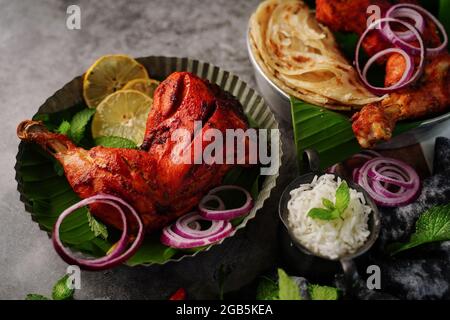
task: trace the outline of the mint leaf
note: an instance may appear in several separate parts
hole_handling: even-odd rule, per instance
[[[71,125],[70,130],[69,136],[75,143],[79,143],[83,138],[85,133],[86,126],[87,126],[91,118],[94,114],[95,113],[95,109],[84,109],[74,115],[70,124]]]
[[[58,280],[56,284],[54,285],[52,293],[52,298],[55,300],[67,300],[72,299],[74,294],[74,290],[73,288],[69,288],[67,282],[68,279],[68,275],[66,275],[59,280]]]
[[[342,214],[347,208],[349,204],[350,200],[350,195],[349,188],[346,181],[342,181],[342,182],[336,191],[336,197],[335,206],[338,211]]]
[[[136,143],[128,139],[120,137],[114,136],[102,136],[104,137],[99,137],[95,139],[95,143],[97,146],[101,146],[115,148],[123,148],[136,149],[137,147]]]
[[[338,218],[340,215],[340,213],[337,209],[333,210],[318,208],[311,208],[307,215],[314,219],[327,220],[332,220]]]
[[[278,300],[279,290],[279,288],[276,282],[268,278],[263,278],[259,284],[257,289],[256,300]]]
[[[62,121],[57,130],[58,133],[66,135],[69,133],[71,126],[71,125],[68,121],[64,120],[65,121]]]
[[[322,198],[322,202],[325,207],[326,208],[330,210],[334,210],[335,208],[334,204],[333,203],[333,202],[328,199],[324,198]]]
[[[27,300],[50,300],[50,299],[42,295],[38,294],[30,293],[32,294],[27,294],[26,298],[24,299]]]
[[[308,288],[309,293],[312,300],[338,300],[339,294],[339,292],[337,288],[327,286],[313,285],[309,285]]]
[[[282,300],[301,300],[300,295],[299,289],[297,285],[282,269],[278,269],[279,284],[279,299]]]
[[[391,244],[388,248],[392,256],[400,252],[426,243],[450,240],[450,204],[447,205],[435,206],[421,214],[416,223],[416,231],[411,235],[410,240],[406,243],[399,243],[399,242]]]
[[[101,223],[94,218],[90,212],[87,212],[87,214],[89,226],[91,230],[97,238],[99,236],[106,240],[108,236],[108,232],[106,226]]]

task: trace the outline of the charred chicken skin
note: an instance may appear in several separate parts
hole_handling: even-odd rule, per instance
[[[62,165],[68,181],[74,190],[82,199],[101,193],[114,195],[122,198],[135,208],[142,220],[148,233],[160,229],[175,219],[191,210],[210,189],[221,183],[223,177],[232,166],[231,164],[182,163],[174,158],[172,151],[179,144],[171,138],[176,129],[183,129],[191,135],[190,140],[183,148],[186,153],[192,160],[194,156],[193,147],[196,139],[202,139],[203,133],[209,128],[214,128],[224,133],[226,129],[248,129],[248,123],[239,102],[215,86],[187,72],[176,72],[169,76],[155,91],[153,108],[149,113],[145,138],[140,150],[112,148],[98,146],[88,150],[78,147],[64,135],[51,132],[40,122],[28,120],[19,124],[17,131],[19,138],[24,141],[37,143],[57,159]],[[104,222],[119,228],[121,227],[120,217],[110,208],[101,204],[90,205],[91,212]],[[194,131],[195,120],[201,121],[203,125],[200,130]],[[201,142],[204,149],[207,142]]]
[[[391,139],[396,123],[401,120],[419,118],[429,115],[437,114],[446,110],[450,104],[450,86],[449,63],[450,57],[447,52],[427,59],[423,76],[416,83],[406,88],[392,93],[380,102],[367,105],[352,117],[352,127],[360,145],[365,148],[374,147],[378,142]],[[367,27],[367,21],[371,12],[367,12],[369,5],[377,5],[381,10],[381,17],[395,3],[413,3],[417,5],[417,1],[409,0],[398,1],[376,0],[316,0],[316,15],[317,19],[334,31],[353,32],[361,35]],[[406,63],[403,57],[397,53],[387,56],[387,60],[379,61],[386,64],[385,86],[392,86],[400,80],[406,68]],[[369,32],[362,44],[363,49],[370,56],[382,50],[392,46],[376,31]],[[425,47],[437,47],[441,41],[435,24],[425,18],[425,27],[423,37]],[[413,40],[412,45],[419,46]]]
[[[316,17],[318,21],[329,27],[332,31],[351,32],[360,35],[365,31],[368,26],[368,21],[373,22],[374,20],[369,20],[370,16],[375,13],[367,10],[371,6],[378,6],[380,9],[380,17],[383,17],[387,11],[393,4],[400,3],[408,3],[417,4],[417,1],[411,0],[394,1],[382,0],[316,0]],[[403,57],[399,53],[394,53],[388,56],[387,61],[380,59],[382,63],[386,62],[386,68],[385,85],[390,86],[399,81],[405,69],[406,64]],[[371,56],[379,52],[393,46],[376,30],[372,30],[363,41],[362,46],[366,53]],[[437,47],[440,43],[440,38],[435,25],[426,19],[423,38],[424,42],[427,47]],[[418,46],[417,42],[411,41],[412,45]],[[395,25],[391,26],[395,29]]]
[[[352,119],[353,122],[352,127],[360,145],[364,148],[370,148],[375,146],[377,142],[391,138],[396,123],[401,120],[419,118],[429,115],[441,113],[447,109],[450,104],[450,55],[446,53],[432,59],[425,68],[424,74],[419,81],[415,84],[399,91],[392,93],[380,102],[367,105],[359,112],[354,115]]]

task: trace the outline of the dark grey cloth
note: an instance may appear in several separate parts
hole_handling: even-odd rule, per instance
[[[381,293],[389,293],[401,299],[450,299],[450,241],[426,244],[406,251],[390,257],[386,249],[388,244],[397,241],[407,241],[415,229],[415,222],[421,214],[432,206],[450,203],[450,140],[445,138],[437,138],[435,148],[434,171],[431,177],[423,180],[421,194],[415,202],[407,206],[396,208],[381,208],[382,226],[379,239],[374,249],[370,254],[369,263],[376,264],[380,267],[382,276]],[[370,292],[364,290],[359,297],[364,299],[370,298]],[[378,296],[374,298],[384,298]]]

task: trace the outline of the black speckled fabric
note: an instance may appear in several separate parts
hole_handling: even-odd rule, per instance
[[[450,203],[450,140],[445,138],[437,138],[435,147],[434,170],[433,175],[423,181],[421,194],[415,202],[407,206],[398,208],[380,208],[382,219],[382,227],[379,239],[369,257],[369,263],[378,265],[381,270],[381,290],[376,294],[368,290],[362,290],[358,296],[363,299],[387,299],[393,296],[402,299],[450,299],[450,241],[426,244],[403,252],[391,258],[386,251],[386,246],[390,243],[397,241],[407,241],[415,228],[415,223],[421,213],[433,206]]]

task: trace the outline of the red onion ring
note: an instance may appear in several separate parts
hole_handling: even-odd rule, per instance
[[[162,244],[175,248],[184,249],[199,247],[208,245],[221,240],[229,235],[233,231],[233,227],[229,221],[211,221],[212,224],[210,228],[204,231],[194,230],[188,227],[187,224],[196,220],[204,220],[203,217],[194,212],[178,219],[178,220],[175,224],[167,226],[163,229],[160,240]],[[182,219],[184,220],[177,225],[177,223]],[[200,237],[200,232],[203,235]]]
[[[411,78],[414,72],[414,61],[412,57],[407,54],[404,50],[397,48],[390,48],[380,51],[375,54],[368,60],[363,69],[362,73],[363,77],[367,79],[367,75],[369,68],[381,57],[393,53],[397,53],[402,55],[406,63],[405,71],[403,73],[402,77],[394,84],[388,87],[377,87],[381,89],[388,91],[395,89],[397,89]]]
[[[386,17],[393,18],[399,18],[403,17],[412,19],[414,22],[414,26],[422,35],[425,28],[425,22],[423,17],[420,13],[413,9],[405,7],[400,9],[399,5],[393,5],[386,13]],[[414,40],[414,34],[410,31],[396,31],[395,34],[396,36],[405,41],[409,41]],[[383,34],[386,35],[393,33],[388,22],[383,27]]]
[[[113,267],[122,263],[129,259],[139,249],[144,237],[144,228],[141,220],[134,208],[120,198],[111,195],[99,194],[94,196],[84,199],[63,211],[57,220],[53,228],[52,242],[56,251],[64,261],[70,264],[78,265],[82,268],[88,270],[104,270]],[[80,208],[96,202],[102,203],[113,206],[120,214],[123,226],[122,234],[120,239],[112,252],[104,257],[97,259],[84,259],[74,257],[63,245],[59,234],[59,230],[64,219]],[[125,213],[120,205],[124,206],[129,210],[136,220],[138,225],[138,233],[132,245],[126,251],[128,231],[127,221]]]
[[[209,194],[209,193],[204,197],[203,197],[200,203],[204,205],[207,203],[211,201],[215,201],[218,203],[218,207],[213,209],[216,210],[225,210],[225,205],[221,198],[214,194]]]
[[[173,226],[173,231],[179,235],[188,239],[202,239],[209,236],[209,235],[214,234],[221,231],[226,226],[226,222],[222,220],[212,222],[210,227],[207,230],[195,229],[192,228],[188,225],[196,221],[199,225],[198,220],[210,221],[201,216],[196,212],[191,212],[181,217],[177,220]]]
[[[426,48],[426,52],[429,56],[433,56],[441,53],[446,50],[448,43],[448,36],[444,27],[437,18],[425,9],[417,5],[405,3],[401,3],[393,6],[389,9],[386,15],[389,16],[392,12],[401,8],[409,8],[418,11],[419,14],[423,14],[429,18],[438,28],[442,35],[443,39],[442,44],[435,48]],[[399,37],[397,33],[392,31],[390,28],[389,23],[386,23],[385,28],[382,28],[382,34],[392,43],[397,46],[414,55],[421,54],[421,48],[416,47],[410,44],[400,37]]]
[[[377,181],[372,180],[371,183],[372,186],[375,191],[385,196],[385,197],[392,198],[398,197],[398,195],[404,192],[406,188],[402,187],[398,187],[400,188],[395,192],[392,191],[388,189],[388,188],[392,185],[388,184],[383,185],[383,182]],[[392,174],[391,177],[394,178],[397,176],[401,180],[401,176],[396,174]]]
[[[367,172],[368,175],[371,179],[384,182],[406,188],[412,188],[414,185],[414,180],[420,179],[414,169],[407,165],[402,162],[398,161],[394,159],[390,159],[391,166],[389,167],[390,171],[393,171],[400,175],[401,179],[395,179],[391,178],[389,174],[385,174],[386,168],[382,168],[385,170],[377,170],[382,165],[386,164],[382,161],[373,162]],[[401,174],[405,172],[405,175]],[[407,177],[405,180],[405,176]]]
[[[361,80],[368,89],[375,94],[380,95],[392,92],[405,87],[414,82],[420,77],[424,69],[425,53],[425,46],[420,33],[410,24],[401,20],[393,18],[381,18],[372,23],[362,34],[357,44],[355,56],[355,66]],[[410,74],[413,63],[410,68],[406,68],[401,81],[389,87],[377,87],[370,84],[365,76],[369,67],[364,68],[365,73],[361,71],[361,67],[359,61],[359,54],[362,43],[368,33],[374,29],[380,24],[384,22],[395,22],[402,25],[411,31],[416,37],[419,43],[420,51],[420,61],[415,73]],[[381,56],[389,53],[389,48],[378,53],[369,59],[368,63],[370,67],[369,62],[373,63],[375,57],[379,58]],[[397,48],[396,52],[403,50],[404,52],[403,57],[409,54],[404,48]],[[390,42],[396,47],[398,41],[394,39]],[[408,66],[410,58],[409,58],[405,58]]]
[[[228,185],[223,185],[210,190],[208,194],[201,200],[198,207],[200,215],[205,218],[209,220],[229,220],[248,214],[253,207],[253,200],[249,192],[243,188],[238,186]],[[223,190],[238,190],[244,193],[246,197],[246,201],[243,206],[239,208],[229,209],[228,210],[222,209],[210,209],[205,206],[206,203],[211,200],[211,196],[215,193]]]
[[[414,169],[405,163],[395,159],[380,157],[368,161],[359,169],[359,173],[357,179],[357,183],[364,188],[378,205],[391,207],[400,206],[408,204],[415,200],[419,193],[420,187],[420,179]],[[387,189],[391,183],[401,188],[396,192],[393,192]],[[384,168],[376,169],[383,164]],[[373,174],[374,172],[382,173],[384,174]],[[389,183],[384,186],[381,183]]]

